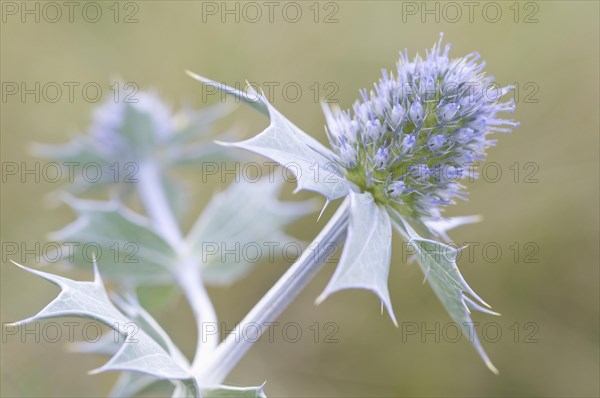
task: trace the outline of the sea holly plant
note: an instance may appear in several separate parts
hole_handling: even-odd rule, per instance
[[[460,250],[445,243],[448,229],[477,219],[472,217],[453,219],[442,218],[441,211],[457,199],[465,199],[466,192],[460,181],[473,173],[473,163],[484,158],[486,150],[496,142],[489,136],[495,132],[510,132],[518,123],[501,115],[515,109],[514,100],[501,100],[513,87],[504,87],[490,90],[494,79],[485,73],[479,54],[473,53],[461,58],[449,58],[450,45],[443,46],[441,39],[422,57],[409,58],[407,52],[401,53],[395,74],[383,70],[382,77],[370,92],[363,90],[351,110],[330,109],[324,105],[330,149],[301,130],[270,105],[265,96],[250,89],[244,92],[188,72],[193,78],[231,94],[269,117],[271,123],[263,132],[248,140],[223,144],[251,151],[271,159],[288,168],[297,178],[298,188],[319,192],[329,201],[343,198],[343,202],[316,239],[320,242],[337,240],[346,232],[344,248],[335,272],[317,302],[340,290],[354,288],[373,291],[396,323],[388,288],[388,277],[392,248],[392,229],[397,230],[406,240],[431,287],[451,317],[461,328],[491,371],[498,372],[481,345],[471,321],[471,309],[497,315],[467,284],[458,269],[456,259]],[[239,325],[268,321],[277,316],[322,265],[303,255]],[[204,370],[209,379],[220,383],[249,347],[247,342],[226,338]]]
[[[171,175],[176,169],[224,159],[223,147],[213,144],[214,122],[227,113],[223,105],[197,112],[187,109],[175,113],[152,92],[140,92],[135,103],[106,103],[97,109],[88,133],[78,135],[64,145],[34,145],[35,153],[50,159],[79,165],[94,164],[111,178],[96,178],[93,184],[82,179],[60,191],[59,196],[76,214],[76,220],[50,235],[51,240],[92,245],[99,253],[112,253],[93,260],[94,281],[83,282],[17,265],[21,268],[53,283],[61,289],[60,294],[38,314],[15,324],[21,325],[48,318],[71,316],[93,319],[113,329],[96,342],[76,345],[74,351],[110,355],[110,361],[92,372],[120,371],[121,375],[110,396],[133,396],[154,384],[173,385],[173,396],[264,396],[261,380],[256,387],[225,386],[200,379],[198,369],[219,343],[217,316],[206,290],[207,285],[231,285],[247,274],[258,261],[262,251],[252,256],[222,256],[222,249],[267,244],[272,246],[298,242],[282,231],[288,224],[316,210],[314,201],[281,202],[277,199],[283,183],[272,176],[250,182],[242,180],[214,195],[187,233],[183,233],[175,213],[189,198],[181,194],[181,183]],[[158,287],[181,291],[187,299],[197,322],[198,345],[191,364],[154,318],[141,305],[137,295],[146,289]],[[83,266],[90,263],[83,252],[58,251],[57,256],[64,255],[63,264]],[[75,198],[74,193],[85,193],[96,187],[109,188],[109,200]],[[114,165],[130,165],[135,172],[125,181],[113,181]],[[141,202],[145,214],[134,211],[126,202],[134,202]],[[114,289],[108,293],[101,275],[111,282]]]
[[[502,115],[514,111],[514,101],[501,100],[512,87],[490,89],[493,78],[486,73],[477,53],[454,59],[449,58],[449,45],[442,47],[441,40],[423,57],[408,58],[407,52],[402,53],[395,73],[386,72],[370,92],[363,90],[351,110],[324,107],[329,148],[301,130],[270,105],[264,95],[251,90],[243,92],[188,72],[193,78],[231,94],[270,118],[270,124],[263,132],[245,141],[231,142],[231,133],[216,137],[212,123],[228,113],[223,104],[200,112],[186,110],[174,113],[154,93],[142,92],[137,103],[107,103],[97,110],[90,130],[64,145],[36,145],[36,154],[49,159],[96,164],[111,171],[125,164],[134,171],[134,181],[101,180],[96,186],[109,188],[109,200],[82,198],[91,186],[80,180],[58,195],[76,214],[76,220],[53,234],[52,240],[94,242],[99,249],[134,243],[137,262],[130,263],[120,256],[93,261],[94,280],[83,282],[17,265],[59,286],[60,294],[37,314],[17,324],[61,316],[78,316],[102,322],[121,338],[116,340],[108,333],[96,343],[78,343],[75,351],[109,355],[108,362],[93,372],[118,371],[122,373],[110,396],[135,396],[151,385],[171,386],[172,397],[266,396],[260,380],[254,387],[226,386],[227,376],[267,327],[251,328],[257,336],[242,339],[248,325],[267,326],[277,318],[320,269],[335,243],[344,246],[333,276],[316,303],[343,289],[366,289],[374,292],[397,325],[387,284],[392,252],[392,230],[396,230],[408,243],[429,284],[449,314],[467,336],[490,370],[497,372],[478,339],[471,320],[471,310],[498,315],[468,286],[455,263],[460,250],[449,245],[448,230],[478,220],[475,216],[444,218],[442,210],[467,194],[460,180],[475,176],[472,163],[484,159],[486,150],[496,142],[489,137],[494,132],[509,132],[518,124]],[[216,333],[206,333],[205,325],[218,326],[217,316],[207,292],[206,285],[230,285],[252,270],[254,261],[228,261],[208,247],[235,244],[294,241],[283,230],[289,223],[316,210],[313,202],[283,202],[277,199],[281,185],[280,181],[236,182],[213,197],[188,232],[180,227],[188,198],[173,172],[180,168],[227,156],[227,146],[248,150],[276,161],[295,175],[298,188],[323,194],[327,204],[340,199],[338,209],[303,253],[222,342]],[[196,351],[190,362],[146,308],[137,294],[157,285],[183,292],[195,317],[198,336]],[[85,264],[85,258],[78,257],[66,263]],[[110,292],[102,281],[110,281]],[[134,210],[138,201],[143,211]]]

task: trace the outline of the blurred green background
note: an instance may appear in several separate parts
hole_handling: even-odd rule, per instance
[[[451,236],[458,242],[480,242],[473,261],[460,261],[459,266],[472,287],[503,314],[499,319],[478,313],[474,320],[489,326],[488,341],[500,330],[501,336],[483,344],[501,372],[498,377],[490,373],[467,342],[420,334],[424,328],[442,327],[450,320],[415,265],[403,265],[401,251],[396,249],[390,273],[390,291],[399,322],[418,326],[418,335],[405,334],[380,313],[378,301],[370,292],[344,290],[317,307],[312,304],[334,270],[333,264],[325,268],[278,321],[300,323],[304,337],[297,343],[286,342],[276,330],[274,343],[262,340],[250,351],[228,379],[231,384],[252,385],[265,381],[268,396],[599,396],[599,3],[595,1],[496,2],[492,9],[486,2],[476,2],[471,23],[467,7],[460,1],[461,17],[443,3],[376,1],[298,2],[303,14],[296,24],[285,21],[280,2],[271,24],[264,5],[262,18],[253,24],[242,17],[254,18],[253,11],[240,2],[241,21],[203,14],[204,1],[141,1],[119,4],[119,23],[114,22],[113,2],[98,2],[104,13],[99,23],[86,22],[77,7],[72,24],[66,14],[56,23],[8,14],[4,1],[1,34],[1,82],[99,82],[107,99],[109,85],[118,77],[144,88],[154,88],[173,105],[205,106],[199,85],[184,74],[186,68],[223,82],[295,82],[304,90],[298,102],[286,101],[280,88],[271,99],[279,110],[305,130],[324,142],[324,119],[313,90],[331,81],[337,89],[333,97],[345,108],[379,77],[381,67],[393,68],[399,51],[408,48],[411,55],[431,47],[442,30],[456,57],[477,50],[487,62],[487,70],[502,84],[517,82],[521,88],[515,117],[522,124],[513,134],[499,136],[499,145],[490,151],[488,161],[500,164],[503,174],[497,183],[481,180],[470,185],[470,200],[448,209],[447,215],[484,214],[484,222],[456,230]],[[115,374],[89,376],[85,373],[104,362],[102,357],[68,353],[66,342],[54,344],[20,340],[3,332],[1,363],[1,396],[101,396],[108,393]],[[1,101],[2,162],[34,162],[27,149],[31,142],[62,142],[73,132],[87,129],[94,104],[84,100],[76,89],[74,101],[20,101],[17,95]],[[68,208],[47,206],[44,195],[58,186],[9,178],[2,185],[2,242],[23,242],[31,246],[73,219]],[[1,273],[1,322],[9,322],[34,314],[58,292],[56,288],[8,264],[3,253]],[[250,276],[230,288],[210,289],[222,321],[232,328],[289,265],[283,262],[260,265]],[[177,301],[156,316],[186,352],[192,353],[196,334],[184,301]],[[249,136],[267,124],[247,110],[238,110],[223,126],[237,123]],[[322,226],[311,216],[292,226],[288,232],[310,241]],[[194,212],[201,208],[212,192],[221,189],[216,179],[202,187],[190,176],[198,194]],[[503,250],[499,261],[485,261],[482,245],[495,241]],[[336,343],[323,343],[325,323],[337,323]],[[528,161],[538,166],[534,183],[526,183]],[[318,321],[322,333],[316,344],[310,326]],[[516,183],[510,166],[517,161],[521,170]],[[123,18],[134,11],[138,23],[122,23]],[[423,14],[423,7],[439,11],[437,23],[435,14]],[[537,246],[533,264],[524,259]],[[519,258],[513,259],[515,241],[520,248]],[[322,23],[332,11],[335,23]],[[503,14],[495,23],[497,6]],[[320,96],[333,92],[329,85]]]

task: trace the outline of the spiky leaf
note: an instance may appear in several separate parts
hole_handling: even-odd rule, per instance
[[[94,265],[94,280],[90,282],[82,282],[28,268],[15,263],[19,267],[57,285],[61,290],[58,296],[36,315],[18,322],[20,325],[48,318],[65,317],[81,317],[95,320],[108,326],[124,337],[124,341],[121,347],[108,362],[90,373],[97,373],[107,371],[132,371],[147,374],[159,379],[177,380],[184,384],[191,394],[197,394],[194,379],[188,372],[186,364],[180,362],[168,352],[147,333],[118,309],[109,299],[96,265]]]
[[[249,150],[266,157],[284,166],[297,178],[298,190],[304,189],[320,193],[328,199],[333,200],[345,196],[349,191],[349,184],[343,176],[343,172],[336,161],[335,155],[328,149],[296,126],[275,109],[271,105],[262,94],[249,95],[233,88],[210,80],[189,72],[191,76],[205,84],[211,85],[242,100],[262,113],[266,110],[270,120],[270,125],[261,133],[250,139],[239,142],[222,144]]]
[[[188,234],[186,241],[190,251],[190,256],[201,261],[203,281],[210,284],[225,285],[233,283],[245,275],[258,261],[266,259],[271,261],[280,256],[285,246],[296,241],[282,231],[285,227],[299,218],[312,213],[316,208],[316,203],[311,201],[297,202],[283,202],[276,199],[282,186],[282,181],[271,176],[255,182],[243,181],[232,184],[224,191],[213,196],[211,200]]]
[[[80,243],[73,251],[75,255],[71,259],[69,251],[61,249],[58,254],[63,256],[65,261],[75,264],[89,263],[93,254],[102,262],[104,274],[123,283],[128,283],[132,285],[145,284],[161,284],[171,281],[171,273],[169,268],[175,265],[175,253],[171,246],[154,230],[160,230],[160,226],[153,226],[150,220],[130,210],[117,200],[103,201],[82,200],[69,196],[65,196],[66,203],[77,213],[77,220],[50,235],[50,241],[75,242]]]
[[[477,335],[470,314],[470,309],[497,315],[498,314],[488,309],[489,305],[482,300],[465,281],[457,267],[456,260],[459,250],[448,245],[433,240],[421,238],[405,220],[392,210],[391,211],[395,225],[400,232],[408,241],[409,246],[415,250],[415,257],[429,284],[451,317],[459,326],[464,334],[473,345],[489,369],[495,373],[499,373],[485,352]]]
[[[388,278],[392,248],[391,243],[391,237],[392,231],[390,218],[385,208],[375,203],[373,196],[367,192],[361,194],[350,192],[350,222],[344,248],[334,275],[317,301],[321,301],[334,292],[344,289],[356,288],[370,290],[377,294],[387,309],[394,323],[397,324],[392,307],[388,289]]]

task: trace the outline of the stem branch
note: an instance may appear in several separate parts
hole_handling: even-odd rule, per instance
[[[207,335],[207,341],[203,340],[204,325],[213,325],[218,328],[218,322],[215,310],[201,278],[200,267],[197,261],[191,258],[183,258],[175,270],[175,277],[183,292],[190,306],[196,321],[198,336],[196,350],[192,365],[192,374],[197,367],[201,357],[200,352],[211,352],[218,345],[218,333]],[[161,179],[160,171],[155,162],[149,161],[140,166],[140,180],[137,185],[140,198],[149,216],[156,225],[156,229],[172,246],[179,255],[187,252],[183,235],[166,197]]]

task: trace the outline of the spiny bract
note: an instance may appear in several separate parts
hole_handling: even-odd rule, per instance
[[[483,72],[485,62],[479,62],[479,53],[471,53],[463,58],[449,59],[449,43],[442,49],[442,35],[423,60],[418,54],[413,61],[409,61],[407,50],[400,54],[396,78],[383,69],[382,77],[371,92],[361,91],[362,100],[354,103],[352,110],[335,112],[328,121],[328,137],[347,178],[362,191],[370,191],[379,203],[392,206],[410,218],[439,217],[441,207],[453,203],[454,197],[464,199],[464,187],[459,181],[467,176],[467,170],[473,175],[473,163],[484,159],[486,149],[496,142],[487,137],[494,132],[509,132],[519,123],[496,116],[502,112],[513,112],[515,107],[514,99],[504,102],[498,101],[514,87],[497,88],[492,78]]]

